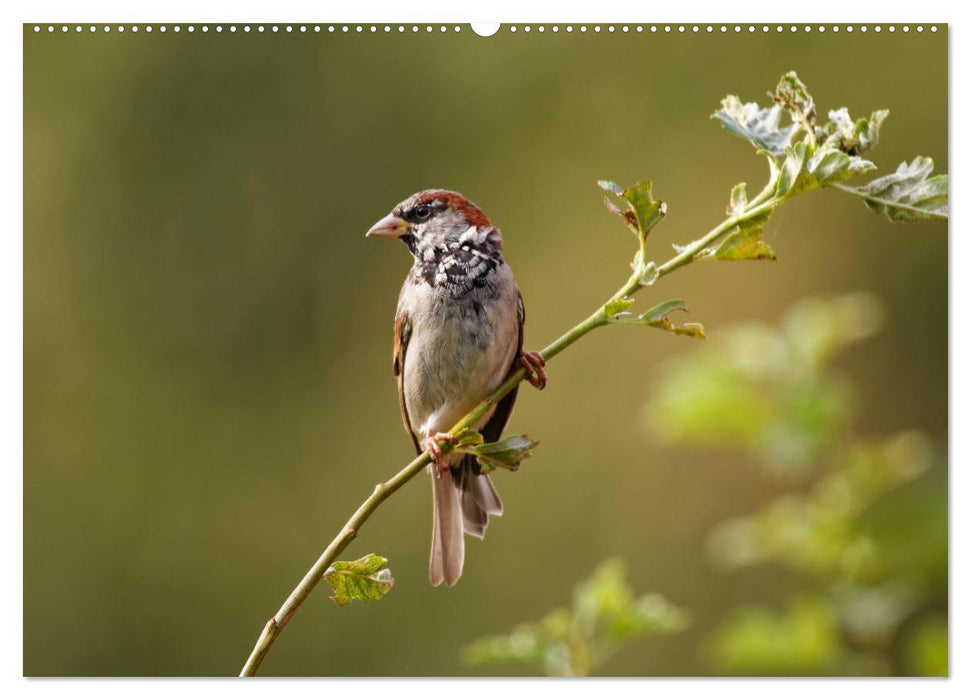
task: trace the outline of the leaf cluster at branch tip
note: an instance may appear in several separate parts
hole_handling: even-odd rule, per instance
[[[861,198],[870,209],[884,214],[892,221],[914,222],[947,219],[948,179],[946,174],[931,177],[933,161],[921,155],[900,165],[896,172],[859,187],[841,185],[844,181],[876,168],[875,164],[859,156],[877,145],[881,128],[889,112],[884,109],[876,110],[867,118],[853,119],[845,107],[829,111],[827,123],[818,125],[815,101],[806,86],[794,71],[782,76],[775,91],[769,94],[775,104],[764,109],[755,103],[743,103],[734,95],[727,96],[712,117],[720,121],[726,130],[750,141],[769,160],[775,203],[815,188],[833,186]],[[736,216],[738,211],[734,193],[729,213]],[[791,124],[781,125],[782,114],[788,115]]]
[[[798,124],[808,132],[814,133],[816,114],[815,102],[805,85],[794,71],[790,71],[781,78],[774,93],[770,94],[774,102],[782,106],[789,114],[794,124]]]

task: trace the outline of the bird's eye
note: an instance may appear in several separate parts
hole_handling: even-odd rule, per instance
[[[430,207],[426,205],[418,205],[414,210],[414,214],[417,218],[422,219],[427,219],[431,215],[432,211]]]

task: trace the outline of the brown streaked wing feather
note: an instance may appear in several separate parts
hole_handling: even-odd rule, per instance
[[[483,428],[482,434],[486,442],[494,442],[499,440],[511,414],[518,392],[517,386],[498,403],[495,411],[490,419]],[[517,291],[518,305],[519,327],[517,346],[512,363],[507,371],[509,374],[516,366],[523,349],[523,332],[525,320],[524,306],[521,294]]]
[[[422,452],[418,439],[412,430],[407,410],[404,389],[404,365],[407,348],[411,333],[411,325],[406,313],[399,308],[396,314],[394,330],[393,371],[397,379],[397,384],[400,410],[404,426],[410,437],[418,454]]]

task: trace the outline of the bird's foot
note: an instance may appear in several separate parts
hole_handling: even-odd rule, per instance
[[[547,377],[545,370],[545,360],[539,352],[529,351],[523,351],[519,357],[519,361],[526,370],[528,381],[536,388],[541,390],[546,387]]]
[[[438,432],[433,434],[429,433],[426,437],[422,445],[429,454],[432,462],[436,468],[436,476],[440,477],[443,473],[448,471],[450,467],[438,442],[442,441],[454,444],[457,442],[454,434]]]

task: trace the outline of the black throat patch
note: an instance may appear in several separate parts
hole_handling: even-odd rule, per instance
[[[491,246],[474,247],[468,243],[447,248],[428,251],[420,251],[421,255],[417,255],[412,272],[415,281],[459,295],[487,285],[496,269],[505,263],[498,248]]]

